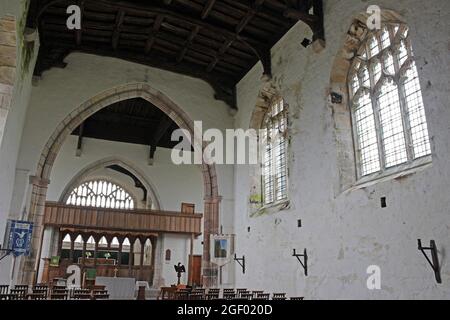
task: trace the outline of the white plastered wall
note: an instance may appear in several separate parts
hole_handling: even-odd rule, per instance
[[[67,65],[66,69],[52,69],[46,72],[33,88],[17,165],[18,170],[33,175],[43,148],[48,139],[61,121],[82,103],[104,91],[128,83],[147,83],[167,96],[188,114],[193,121],[202,120],[204,129],[211,128],[225,129],[233,127],[233,121],[226,104],[214,99],[214,91],[208,84],[200,80],[116,59],[78,53],[73,53],[66,58]],[[121,154],[149,175],[149,179],[156,186],[164,210],[179,210],[182,202],[194,202],[198,212],[203,212],[203,180],[200,169],[196,167],[189,169],[174,166],[169,162],[170,152],[158,148],[154,166],[148,166],[148,147],[102,141],[102,148],[95,144],[100,141],[91,139],[85,139],[82,157],[75,157],[76,137],[70,137],[63,146],[53,170],[47,200],[59,200],[60,193],[75,174],[93,162],[109,156]],[[231,230],[233,214],[233,166],[217,166],[219,193],[223,198],[221,205],[222,223],[225,230]],[[28,179],[15,179],[15,196],[13,206],[19,208],[23,206],[27,193]],[[200,255],[199,242],[197,241],[196,250]]]
[[[235,169],[235,227],[238,254],[246,256],[247,271],[244,276],[236,265],[236,286],[273,292],[285,292],[292,296],[304,296],[308,299],[346,299],[450,298],[450,261],[446,253],[450,247],[450,199],[449,194],[450,168],[449,164],[450,150],[450,111],[448,107],[449,89],[449,35],[450,1],[376,1],[381,7],[398,11],[409,24],[420,77],[433,148],[433,166],[402,179],[389,181],[346,193],[339,192],[339,176],[333,114],[329,101],[330,76],[335,56],[344,44],[345,37],[355,15],[367,9],[367,2],[346,0],[342,1],[325,1],[325,33],[327,42],[325,50],[316,55],[311,47],[304,49],[300,43],[311,32],[300,22],[272,49],[273,81],[289,105],[291,128],[290,191],[291,206],[289,210],[249,219],[248,208],[250,184],[248,168],[240,166]],[[236,119],[236,127],[248,128],[260,85],[261,66],[257,65],[238,85],[238,113]],[[417,247],[419,237],[427,244],[430,239],[436,240],[441,258],[443,284],[436,284],[433,271]],[[381,269],[382,290],[368,291],[366,270],[369,265],[378,265]],[[308,266],[309,276],[305,277],[298,261],[291,255],[294,248],[299,252],[307,248],[309,257]],[[380,198],[386,196],[388,208],[380,208]],[[302,219],[302,227],[298,228],[298,219]]]
[[[25,59],[26,50],[24,48],[25,44],[22,33],[26,18],[26,14],[25,10],[27,1],[21,0],[4,0],[0,2],[0,17],[8,16],[14,17],[16,21],[17,38],[17,51],[15,83],[10,106],[7,115],[2,138],[0,142],[0,242],[3,247],[3,242],[6,223],[8,218],[20,218],[22,210],[11,205],[13,201],[20,202],[16,197],[20,191],[14,189],[15,180],[29,180],[23,177],[29,173],[22,171],[16,167],[24,124],[31,91],[31,81],[37,49],[37,44],[30,52],[30,56]],[[11,262],[10,256],[0,261],[0,281],[3,285],[9,283],[9,277]]]

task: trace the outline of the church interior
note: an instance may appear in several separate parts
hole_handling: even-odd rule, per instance
[[[0,300],[220,300],[350,300],[450,299],[450,187],[450,109],[448,105],[450,85],[450,2],[446,0],[421,1],[293,0],[0,0]],[[244,135],[243,148],[227,146]],[[258,143],[256,149],[251,148],[252,138]]]

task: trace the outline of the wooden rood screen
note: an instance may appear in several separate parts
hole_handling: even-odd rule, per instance
[[[146,210],[123,210],[99,208],[71,206],[53,202],[46,202],[44,224],[50,226],[89,229],[116,231],[141,232],[153,232],[180,233],[200,235],[203,214],[184,214],[180,212],[173,212]]]

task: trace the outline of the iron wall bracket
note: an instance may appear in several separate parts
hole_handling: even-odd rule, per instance
[[[307,249],[305,248],[303,254],[298,254],[296,253],[296,249],[293,249],[293,257],[296,257],[299,262],[302,266],[303,267],[305,276],[308,276],[308,263],[307,265],[308,260]]]
[[[245,273],[245,255],[241,258],[237,258],[237,257],[236,253],[234,256],[234,260],[242,267],[242,271],[244,275]]]
[[[430,247],[423,247],[422,244],[421,239],[418,239],[418,248],[423,254],[435,273],[435,278],[438,284],[442,283],[440,271],[439,261],[438,256],[437,247],[435,241],[433,240],[430,241]],[[431,253],[431,261],[430,259],[426,252],[426,251],[430,251]]]

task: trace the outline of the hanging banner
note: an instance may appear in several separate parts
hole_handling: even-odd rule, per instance
[[[21,256],[19,255],[29,256],[30,252],[32,237],[33,225],[34,224],[26,221],[8,220],[6,234],[6,245],[8,249],[12,251],[12,254],[16,257]]]

